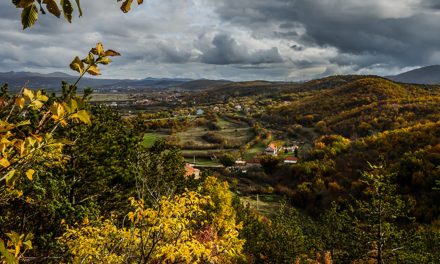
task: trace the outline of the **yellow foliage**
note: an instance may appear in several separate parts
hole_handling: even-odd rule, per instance
[[[78,228],[69,228],[60,241],[66,245],[73,257],[73,263],[120,263],[137,261],[159,263],[232,263],[242,257],[241,253],[243,248],[244,240],[238,238],[238,232],[241,226],[236,223],[234,210],[232,206],[232,196],[226,183],[220,183],[214,177],[209,177],[198,192],[189,191],[174,197],[163,197],[156,208],[146,208],[143,200],[129,199],[134,210],[126,215],[131,224],[130,228],[119,228],[108,220],[95,226],[86,225]]]

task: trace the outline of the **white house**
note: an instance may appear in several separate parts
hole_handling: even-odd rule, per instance
[[[273,143],[271,143],[271,145],[270,143],[266,149],[265,148],[265,153],[269,155],[275,156],[278,155],[278,150],[279,150],[277,146]]]
[[[204,114],[204,110],[200,109],[199,108],[196,112],[196,116],[197,114],[199,116]]]

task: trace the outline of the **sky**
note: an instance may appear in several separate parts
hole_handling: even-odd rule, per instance
[[[436,0],[209,0],[145,0],[142,6],[133,5],[131,13],[122,13],[116,0],[82,0],[84,16],[80,18],[75,14],[72,24],[51,15],[41,15],[35,27],[23,31],[20,21],[20,11],[8,1],[2,0],[0,4],[0,72],[13,71],[31,71],[45,73],[57,71],[75,74],[67,68],[74,56],[85,56],[91,47],[101,41],[105,47],[119,51],[123,56],[114,59],[114,63],[102,69],[102,78],[144,78],[149,77],[207,79],[298,81],[339,74],[362,74],[391,75],[424,66],[438,64],[440,60],[440,1]]]

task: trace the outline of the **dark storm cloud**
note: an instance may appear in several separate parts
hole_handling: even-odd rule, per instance
[[[242,45],[238,44],[236,40],[230,36],[225,34],[218,34],[213,38],[212,43],[212,47],[202,51],[203,53],[201,56],[201,62],[209,64],[218,64],[222,65],[233,64],[252,64],[275,63],[282,62],[282,59],[276,47],[271,48],[267,49],[258,50],[253,52],[248,51],[246,47]]]
[[[234,24],[247,27],[261,34],[262,25],[272,24],[285,32],[267,30],[263,33],[269,36],[295,40],[300,43],[325,47],[329,46],[337,48],[340,54],[345,54],[345,58],[340,59],[334,58],[333,61],[346,65],[354,63],[361,67],[379,63],[403,66],[433,64],[438,57],[440,38],[439,30],[440,16],[434,9],[440,7],[440,3],[436,0],[404,0],[400,1],[378,0],[367,1],[351,0],[274,0],[270,1],[258,0],[225,0],[218,3],[216,10],[224,20]],[[298,28],[298,23],[304,27],[304,33],[300,35],[290,29]],[[348,55],[356,55],[354,62],[347,60]],[[360,57],[365,57],[363,61]]]

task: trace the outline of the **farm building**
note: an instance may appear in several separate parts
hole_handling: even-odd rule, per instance
[[[199,108],[196,112],[196,115],[200,116],[204,114],[204,110],[200,109]]]
[[[284,150],[288,152],[293,152],[297,149],[299,149],[299,146],[297,145],[292,145],[294,146],[284,147],[283,148]]]
[[[269,144],[265,150],[265,153],[268,155],[276,156],[277,155],[279,150],[277,146],[273,143]]]
[[[284,161],[284,163],[289,164],[294,164],[298,163],[298,158],[291,156],[293,157],[286,157]]]
[[[236,161],[235,162],[235,166],[246,166],[247,162],[246,164],[246,161],[238,160]]]

